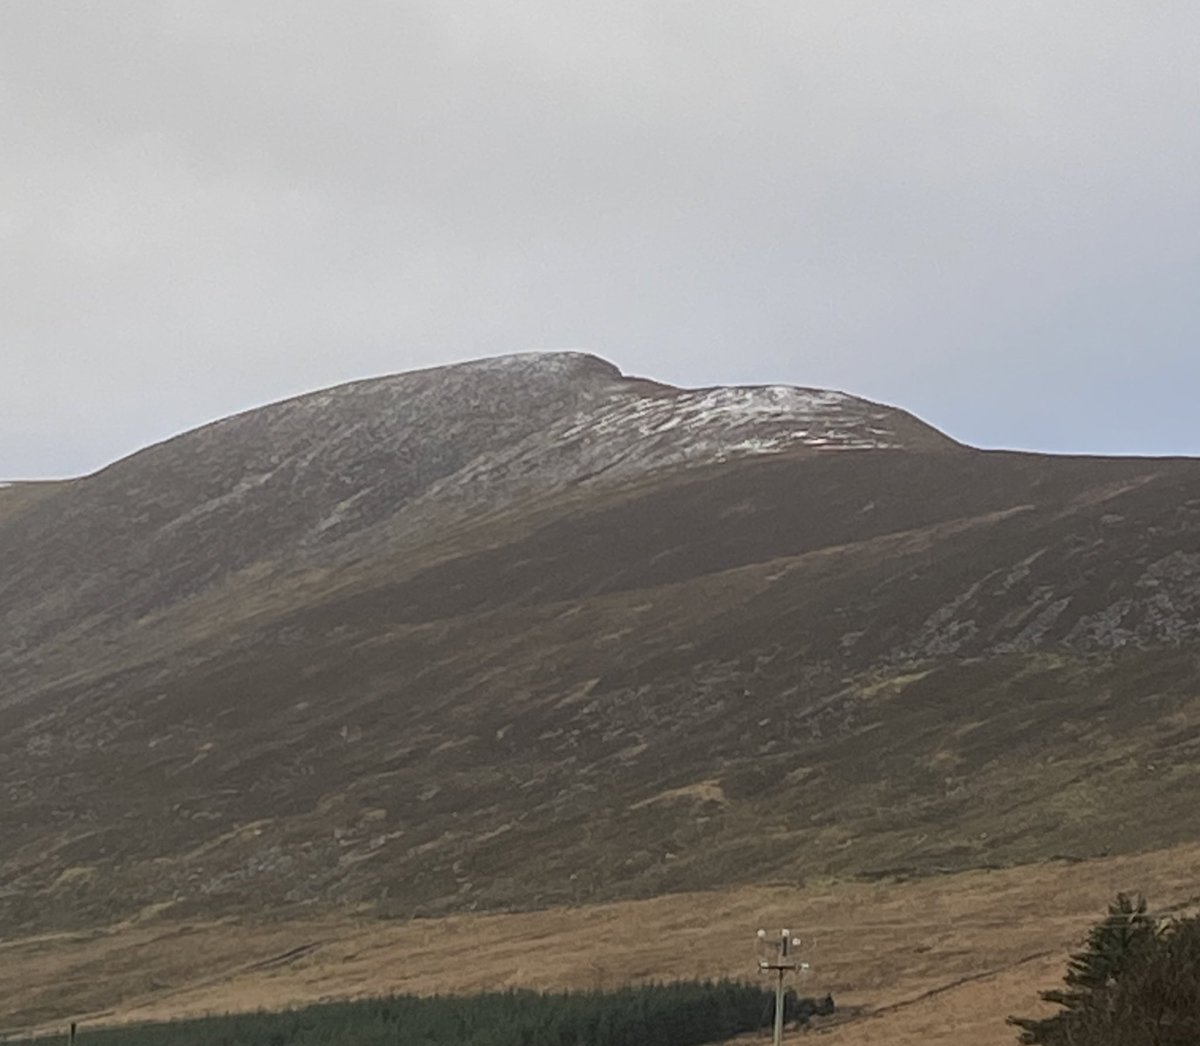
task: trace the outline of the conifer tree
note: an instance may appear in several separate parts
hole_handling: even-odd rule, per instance
[[[1021,1029],[1019,1041],[1030,1046],[1069,1046],[1080,1041],[1076,1033],[1083,1016],[1098,997],[1112,988],[1135,960],[1140,950],[1154,941],[1158,931],[1156,921],[1148,914],[1145,898],[1120,893],[1109,906],[1107,917],[1090,930],[1085,948],[1069,958],[1064,988],[1041,992],[1041,1000],[1060,1006],[1059,1012],[1045,1018],[1009,1017],[1009,1023]]]

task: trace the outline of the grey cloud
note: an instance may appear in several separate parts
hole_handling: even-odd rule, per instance
[[[251,404],[357,376],[530,347],[588,347],[632,371],[686,384],[766,380],[835,386],[904,405],[967,441],[1050,449],[1200,452],[1200,428],[1190,402],[1196,379],[1200,139],[1200,11],[1186,3],[864,3],[854,0],[628,3],[161,2],[65,3],[11,0],[0,8],[0,237],[0,317],[5,343],[0,401],[0,476],[88,471],[149,441]]]

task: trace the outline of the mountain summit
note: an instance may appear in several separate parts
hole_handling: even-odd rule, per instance
[[[782,386],[684,390],[622,376],[614,365],[591,355],[567,352],[516,354],[351,383],[235,415],[143,450],[89,477],[39,491],[48,495],[24,511],[13,510],[0,539],[11,552],[0,586],[0,624],[13,645],[100,627],[117,612],[130,621],[207,590],[238,571],[325,562],[383,547],[404,536],[420,541],[439,528],[573,485],[612,485],[660,470],[786,452],[949,448],[953,443],[903,412],[839,393]],[[6,492],[14,504],[28,494],[20,485]]]
[[[150,911],[182,918],[360,904],[397,914],[579,902],[768,879],[922,874],[1166,845],[1200,832],[1195,796],[1200,715],[1200,462],[1189,460],[1071,458],[979,451],[959,445],[904,412],[836,392],[778,387],[684,390],[630,377],[591,355],[560,353],[502,357],[354,383],[247,412],[158,444],[81,480],[0,488],[0,838],[0,931],[96,926]]]

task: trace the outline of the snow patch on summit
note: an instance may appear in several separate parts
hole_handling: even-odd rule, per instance
[[[875,424],[888,416],[884,412],[866,413],[866,402],[840,392],[783,386],[744,386],[671,393],[667,395],[634,395],[598,411],[581,413],[566,429],[555,434],[562,440],[584,437],[638,436],[645,439],[676,430],[717,453],[772,453],[794,445],[846,449],[878,449],[899,447],[892,432]]]
[[[572,380],[585,380],[589,376],[616,381],[621,379],[621,372],[615,365],[594,355],[579,351],[529,351],[479,359],[439,369],[443,374],[458,373],[475,375],[497,375],[509,381],[525,381],[536,382]]]
[[[616,385],[592,401],[511,445],[481,454],[447,479],[434,484],[422,499],[442,503],[464,497],[499,503],[546,486],[619,480],[666,467],[697,465],[806,449],[820,453],[904,448],[904,439],[894,428],[897,412],[841,392],[786,386],[737,386],[690,390],[632,384]]]
[[[507,371],[527,369],[541,371],[565,371],[598,358],[586,353],[571,351],[556,351],[550,352],[528,351],[478,359],[456,366],[468,366],[474,369],[487,370],[503,370]]]

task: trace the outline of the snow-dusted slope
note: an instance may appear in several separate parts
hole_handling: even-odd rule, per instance
[[[432,486],[421,500],[422,506],[478,499],[503,502],[543,487],[574,483],[609,482],[664,468],[710,463],[788,451],[901,450],[947,449],[958,445],[904,412],[839,392],[787,386],[749,386],[683,390],[633,378],[590,383],[591,395],[576,409],[535,427],[522,439],[487,446],[476,458]],[[578,353],[525,354],[465,365],[515,378],[527,389],[530,402],[560,374],[581,373],[586,364],[595,375],[596,359]]]
[[[655,396],[632,396],[594,419],[585,419],[560,434],[568,439],[585,432],[593,435],[634,434],[644,438],[678,430],[695,436],[705,447],[763,452],[778,449],[797,442],[807,445],[852,448],[873,448],[899,446],[888,441],[895,436],[889,429],[870,426],[870,417],[885,422],[887,411],[863,412],[864,402],[842,393],[782,386],[720,388]],[[778,429],[773,435],[730,443],[730,432],[765,425]]]
[[[722,460],[732,456],[775,452],[799,446],[826,449],[928,449],[953,446],[952,441],[899,410],[834,391],[780,385],[719,387],[696,390],[683,390],[635,379],[586,383],[594,394],[580,410],[533,434],[531,440],[519,448],[496,448],[497,453],[527,453],[542,445],[608,446],[611,458],[625,460],[631,453],[644,468],[687,461]],[[596,376],[602,363],[595,358],[579,353],[527,353],[470,363],[447,369],[498,374],[525,384],[530,397],[538,397],[541,388],[567,377]]]
[[[721,388],[693,391],[668,389],[645,391],[622,387],[600,403],[557,421],[514,445],[487,452],[454,477],[461,482],[474,482],[514,471],[528,471],[529,462],[537,462],[558,482],[604,475],[608,478],[679,464],[715,462],[800,448],[835,450],[904,449],[909,443],[894,421],[899,412],[874,405],[842,393],[782,386]]]
[[[584,353],[525,353],[362,381],[284,401],[222,420],[135,454],[90,477],[66,484],[8,522],[0,541],[14,550],[15,567],[0,578],[0,626],[16,637],[59,628],[64,614],[86,629],[87,611],[109,617],[115,604],[142,616],[205,589],[233,572],[316,559],[329,562],[395,538],[417,539],[453,518],[510,505],[569,484],[621,482],[653,471],[791,451],[824,452],[880,448],[939,449],[956,445],[905,413],[840,393],[782,387],[683,390],[622,375],[612,364]]]

